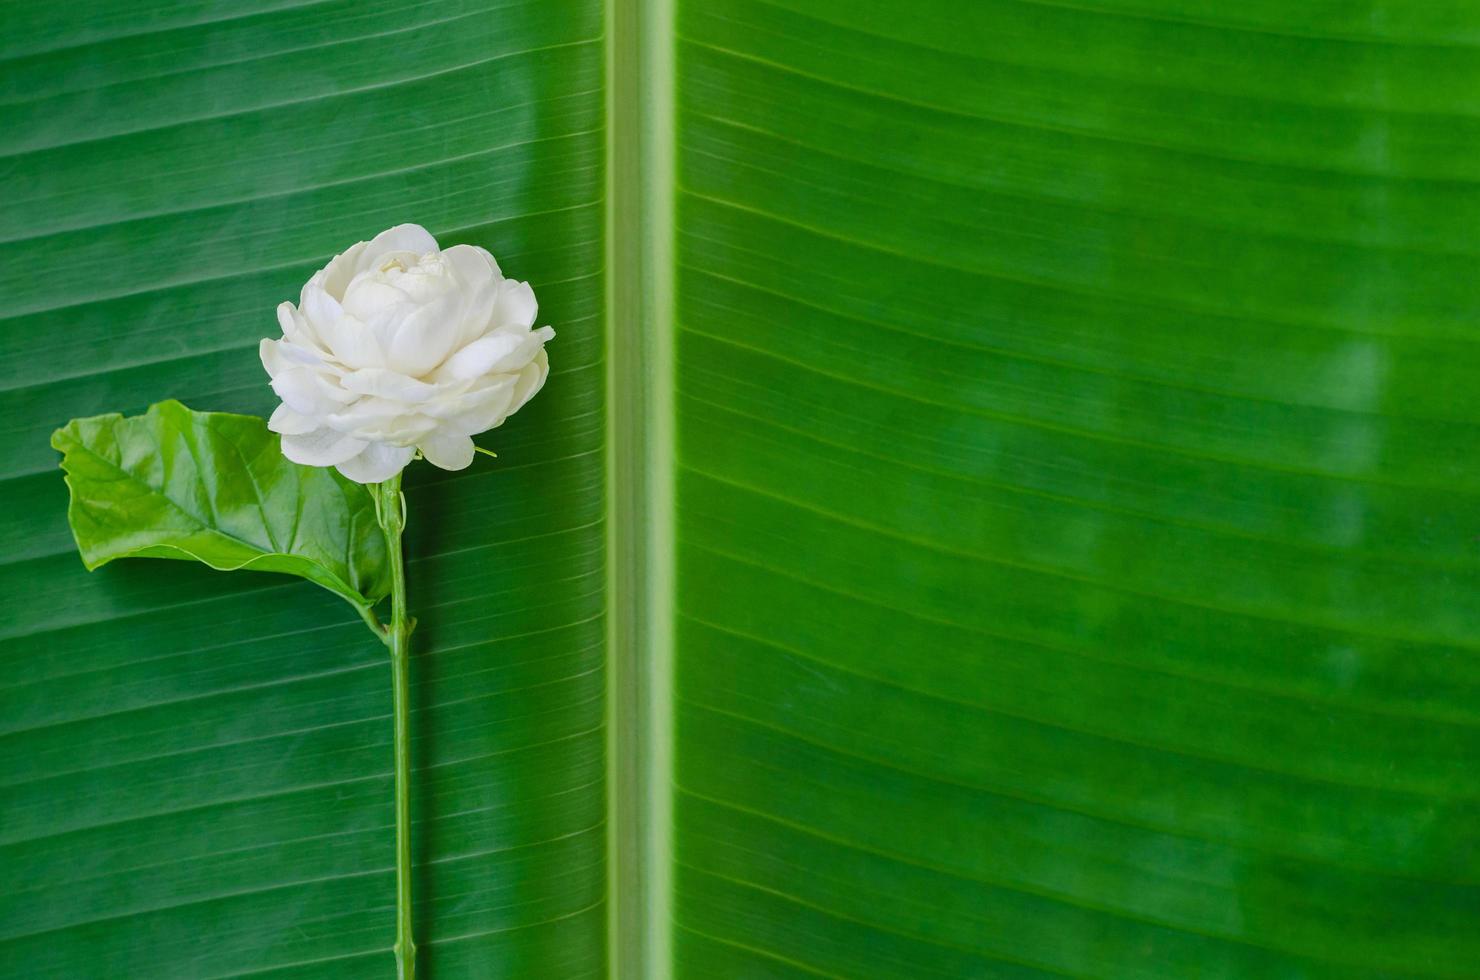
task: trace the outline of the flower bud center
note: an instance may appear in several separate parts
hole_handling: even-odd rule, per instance
[[[439,254],[432,253],[415,256],[403,254],[387,256],[373,274],[373,278],[385,284],[407,290],[408,286],[402,283],[403,277],[416,277],[424,283],[444,276],[444,264]]]

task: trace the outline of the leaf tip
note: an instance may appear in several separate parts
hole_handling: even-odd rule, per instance
[[[50,438],[51,447],[65,456],[78,442],[77,428],[83,420],[74,418],[52,432]]]

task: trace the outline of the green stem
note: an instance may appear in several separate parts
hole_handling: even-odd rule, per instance
[[[356,605],[357,611],[370,630],[384,643],[389,643],[388,631],[379,621],[372,606],[364,606]]]
[[[409,705],[409,658],[410,636],[414,623],[407,614],[402,538],[405,522],[405,501],[400,488],[401,476],[397,476],[376,486],[377,515],[386,538],[392,575],[391,620],[382,637],[391,653],[394,724],[397,915],[395,951],[398,980],[415,980],[415,948],[412,932],[412,909],[410,812]]]

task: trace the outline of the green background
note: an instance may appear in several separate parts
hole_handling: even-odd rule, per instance
[[[1480,265],[1480,7],[1471,0],[1246,0],[705,0],[584,2],[247,4],[152,0],[7,8],[0,43],[0,539],[0,976],[35,977],[389,977],[393,934],[388,669],[352,610],[304,582],[141,561],[84,574],[71,545],[49,431],[69,418],[177,397],[194,408],[265,413],[274,402],[253,349],[282,301],[334,252],[401,220],[493,249],[507,272],[531,281],[557,337],[546,392],[483,443],[501,455],[461,473],[410,471],[420,941],[426,978],[597,976],[641,929],[606,926],[614,889],[650,888],[636,907],[659,940],[631,977],[743,978],[1480,978]],[[608,575],[606,519],[616,498],[604,446],[637,447],[672,479],[673,498],[641,529],[673,554]],[[606,723],[613,663],[658,693],[672,741],[632,751]],[[659,787],[648,851],[608,854],[609,814],[632,785]],[[648,598],[664,655],[609,645],[606,613]],[[608,125],[641,125],[663,167],[607,170]],[[613,28],[631,26],[649,85],[612,73]],[[624,408],[672,386],[660,424]]]

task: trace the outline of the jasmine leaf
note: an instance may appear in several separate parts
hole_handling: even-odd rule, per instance
[[[257,417],[223,413],[194,412],[175,400],[155,404],[142,416],[126,418],[117,413],[73,420],[53,434],[52,445],[64,454],[61,464],[72,496],[67,516],[84,563],[90,570],[124,557],[194,559],[219,570],[247,569],[295,574],[334,592],[362,610],[389,593],[387,552],[369,491],[331,469],[301,466],[282,456],[278,437]]]

